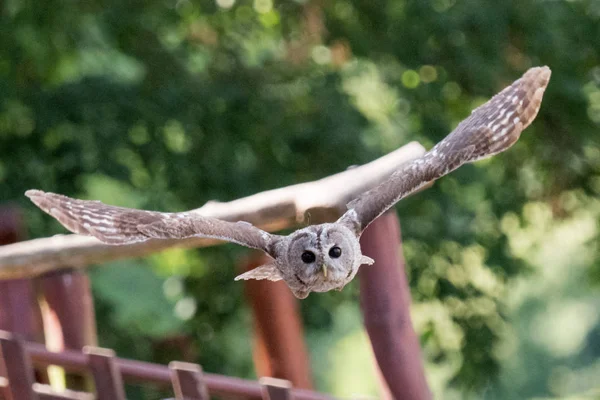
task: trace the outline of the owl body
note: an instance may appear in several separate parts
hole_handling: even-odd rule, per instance
[[[445,138],[421,157],[401,166],[386,180],[348,203],[348,211],[336,222],[305,227],[285,236],[270,234],[248,223],[235,223],[207,217],[192,212],[168,213],[131,209],[107,205],[98,202],[73,199],[62,195],[34,190],[25,193],[35,204],[55,218],[72,232],[94,236],[105,243],[119,245],[155,239],[180,239],[197,236],[224,240],[264,251],[273,258],[271,262],[240,275],[236,279],[253,279],[284,280],[297,297],[304,298],[311,292],[325,292],[333,289],[340,290],[353,278],[362,264],[372,264],[373,260],[362,255],[359,242],[360,235],[371,222],[403,198],[463,165],[505,151],[517,141],[521,133],[536,117],[551,74],[549,67],[536,67],[529,70],[519,79],[476,109]]]

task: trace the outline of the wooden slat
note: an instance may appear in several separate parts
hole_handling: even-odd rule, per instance
[[[13,399],[17,400],[38,400],[38,395],[33,391],[34,375],[34,371],[25,349],[23,342],[9,332],[0,331],[0,345],[5,363],[9,387],[9,391]]]
[[[76,395],[69,394],[69,395],[62,393],[63,394],[55,393],[38,393],[39,400],[94,400],[95,398],[94,396],[89,394],[85,394],[82,392],[76,392],[75,391]]]
[[[13,400],[11,395],[9,391],[8,383],[7,374],[6,368],[4,363],[4,359],[2,355],[1,346],[0,349],[0,399],[5,400]]]
[[[247,399],[262,399],[262,386],[257,382],[234,377],[205,373],[204,376],[210,395],[225,397],[233,397]],[[151,383],[163,386],[171,385],[171,372],[167,366],[148,363],[143,361],[129,360],[116,358],[115,363],[126,381],[133,383]],[[88,370],[88,363],[87,356],[79,352],[71,351],[66,351],[59,353],[50,352],[42,345],[35,343],[27,343],[27,349],[33,362],[38,366],[57,365],[65,367],[74,372],[84,372]],[[300,389],[293,389],[294,400],[330,400],[334,398],[326,394]]]
[[[172,373],[172,381],[175,394],[177,400],[209,400],[209,395],[202,369],[199,365],[195,364],[180,362],[172,362],[168,365]]]
[[[268,377],[260,378],[260,383],[263,389],[263,400],[291,400],[292,398],[291,389],[292,385],[290,381]]]
[[[88,364],[93,376],[96,388],[96,395],[98,400],[125,400],[125,395],[122,376],[120,371],[115,361],[115,354],[113,350],[98,348],[89,346],[84,348],[84,352],[88,357]]]
[[[49,385],[35,383],[33,387],[38,396],[39,400],[95,400],[95,395],[88,393],[69,390],[66,390],[59,392],[54,391]]]
[[[29,279],[15,279],[0,282],[0,329],[17,334],[25,340],[43,342],[43,327],[39,308],[37,302],[34,283]],[[0,210],[0,247],[23,240],[26,229],[20,209],[15,206],[1,205]],[[19,400],[11,397],[7,386],[0,386],[0,399],[7,400]],[[47,376],[44,370],[37,370],[37,380],[47,382]],[[0,361],[0,376],[6,376],[6,369]]]

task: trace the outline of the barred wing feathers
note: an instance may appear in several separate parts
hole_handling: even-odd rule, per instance
[[[539,110],[544,92],[548,84],[551,73],[549,67],[536,67],[528,70],[522,77],[493,97],[487,102],[474,110],[470,116],[459,124],[450,134],[420,158],[410,162],[394,173],[390,178],[374,188],[364,193],[348,204],[348,211],[340,218],[339,222],[351,227],[359,234],[376,218],[403,198],[434,180],[440,178],[464,164],[485,158],[506,150],[517,141],[521,133],[535,118]]]
[[[146,241],[150,239],[180,239],[190,237],[204,237],[218,239],[236,243],[245,246],[270,252],[274,236],[246,222],[239,222],[235,223],[201,216],[193,212],[166,213],[142,210],[106,205],[99,201],[80,200],[57,194],[44,192],[39,190],[29,190],[25,194],[40,208],[58,220],[61,224],[74,233],[93,236],[108,244],[127,244]]]

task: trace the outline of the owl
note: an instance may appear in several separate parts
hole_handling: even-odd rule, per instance
[[[156,239],[181,239],[195,236],[224,240],[263,251],[271,257],[270,262],[238,276],[235,280],[250,279],[284,280],[297,298],[306,298],[310,292],[325,292],[333,289],[340,290],[354,278],[360,266],[375,262],[362,254],[358,238],[370,223],[400,200],[424,186],[465,164],[488,157],[508,149],[517,141],[521,133],[536,117],[551,74],[549,67],[537,67],[530,69],[519,79],[476,109],[445,138],[422,156],[401,166],[382,183],[360,195],[347,205],[347,210],[336,222],[308,226],[285,236],[266,232],[246,222],[231,222],[206,217],[193,212],[166,213],[125,208],[107,205],[100,202],[74,199],[62,195],[33,190],[26,191],[26,195],[38,206],[74,233],[93,236],[108,244],[120,245]]]

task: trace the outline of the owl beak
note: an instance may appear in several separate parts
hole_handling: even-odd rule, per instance
[[[326,264],[322,264],[322,268],[321,266],[323,272],[324,278],[327,279],[327,268]]]

